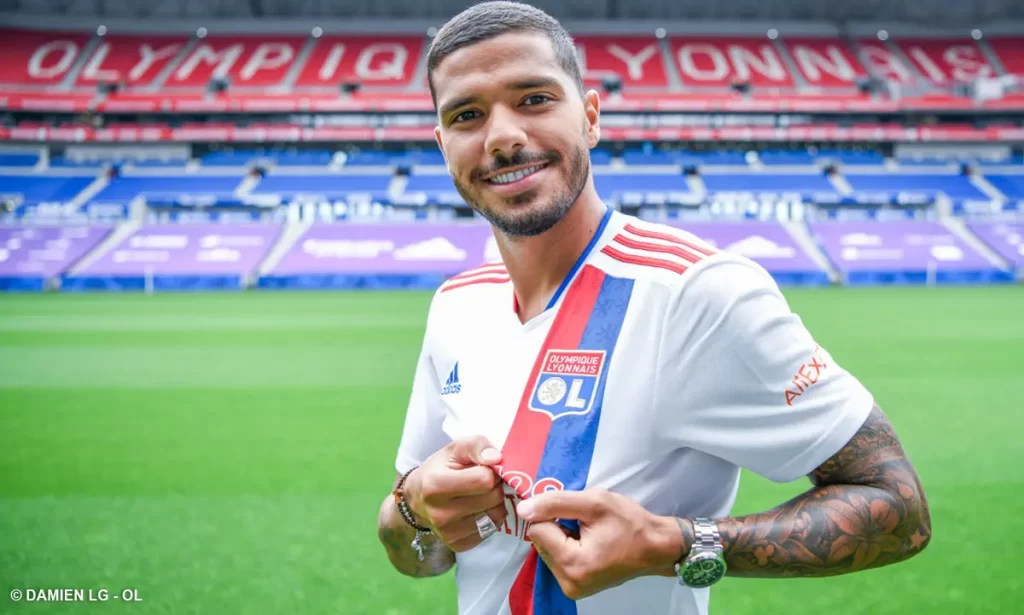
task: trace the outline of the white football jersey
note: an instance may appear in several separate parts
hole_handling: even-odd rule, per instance
[[[741,467],[780,483],[800,479],[835,453],[855,434],[873,406],[873,396],[817,344],[764,269],[748,259],[717,250],[695,236],[675,228],[647,222],[609,209],[596,235],[544,313],[523,324],[517,316],[513,287],[503,264],[484,265],[446,281],[432,300],[396,464],[399,474],[414,468],[453,439],[481,434],[502,451],[508,517],[500,532],[456,558],[456,577],[460,615],[620,615],[624,613],[699,615],[708,613],[709,590],[684,588],[671,577],[643,577],[575,602],[566,598],[525,537],[526,524],[515,514],[517,500],[550,489],[579,490],[596,487],[623,494],[657,515],[721,518],[729,515],[737,493]]]

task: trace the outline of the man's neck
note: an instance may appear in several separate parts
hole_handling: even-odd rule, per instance
[[[497,234],[497,242],[515,289],[519,318],[524,323],[545,311],[548,303],[571,270],[598,229],[605,211],[605,205],[598,199],[581,198],[556,226],[538,236],[523,238],[510,238]]]

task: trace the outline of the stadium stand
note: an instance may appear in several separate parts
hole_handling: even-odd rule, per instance
[[[462,269],[497,258],[482,221],[464,206],[434,142],[434,110],[425,81],[425,50],[433,33],[421,23],[323,20],[316,28],[289,22],[247,30],[244,21],[222,22],[206,13],[202,29],[169,21],[154,27],[130,21],[75,17],[88,8],[68,5],[65,17],[34,18],[32,6],[0,28],[0,222],[11,245],[0,251],[0,276],[10,288],[75,290],[137,288],[429,286]],[[887,28],[855,23],[840,32],[826,21],[793,24],[765,14],[765,21],[708,25],[668,20],[652,31],[648,22],[600,21],[607,3],[553,10],[584,11],[589,26],[574,32],[586,85],[602,91],[602,144],[591,153],[596,187],[604,201],[629,213],[699,230],[709,241],[759,260],[781,281],[792,284],[992,283],[1011,280],[1022,272],[1019,225],[1024,201],[1024,38],[1008,3],[1005,23],[979,30],[916,26]],[[86,248],[49,253],[53,266],[24,278],[29,229],[52,228],[58,243]],[[712,9],[687,1],[650,4],[646,11],[679,17],[682,4],[696,16]],[[121,10],[132,15],[175,7],[142,0]],[[100,229],[99,235],[60,235],[60,225]],[[446,1],[402,11],[448,14]],[[873,25],[897,8],[875,6]],[[761,10],[724,3],[718,12]],[[225,3],[219,12],[244,11],[243,3]]]
[[[171,35],[101,34],[76,31],[45,32],[8,28],[1,30],[6,62],[0,69],[0,105],[12,110],[95,111],[112,113],[170,111],[326,112],[349,110],[431,111],[419,68],[427,38],[421,34],[344,35]],[[744,110],[752,107],[767,111],[929,109],[1020,108],[1024,94],[1010,90],[1003,96],[977,101],[959,92],[957,86],[982,80],[994,86],[1024,74],[1020,54],[1024,36],[942,38],[868,38],[866,31],[859,36],[781,34],[771,29],[769,35],[616,35],[578,34],[577,41],[588,87],[602,87],[612,78],[623,97],[609,101],[609,108],[667,110]],[[211,84],[218,81],[227,87],[223,96],[207,97]],[[358,84],[351,96],[340,96],[339,84]],[[749,98],[735,93],[736,89],[752,94]]]

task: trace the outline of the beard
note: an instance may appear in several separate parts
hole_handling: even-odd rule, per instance
[[[570,153],[568,160],[568,175],[566,183],[558,187],[556,193],[543,203],[537,202],[537,194],[540,188],[533,188],[509,198],[503,198],[504,206],[494,207],[487,204],[481,192],[455,179],[456,189],[469,206],[492,224],[497,230],[510,237],[529,237],[538,235],[554,227],[571,209],[586,186],[589,170],[589,150],[584,141],[579,143]],[[548,163],[549,167],[554,167],[565,160],[554,151],[543,155],[529,155],[521,151],[509,158],[499,157],[494,168],[472,174],[473,179],[505,168],[535,163]]]

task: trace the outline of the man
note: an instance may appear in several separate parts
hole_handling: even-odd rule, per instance
[[[428,73],[439,120],[435,135],[459,192],[492,226],[503,261],[457,275],[442,286],[432,301],[396,465],[397,484],[380,509],[379,536],[394,567],[406,576],[439,576],[455,565],[460,614],[469,615],[569,613],[600,615],[708,612],[709,586],[726,574],[739,577],[830,576],[906,561],[926,546],[932,533],[924,491],[890,424],[867,390],[816,344],[765,271],[751,261],[716,250],[684,231],[645,222],[608,209],[595,192],[588,154],[600,139],[598,94],[584,89],[570,36],[547,14],[525,5],[494,1],[469,8],[440,29],[428,55]],[[729,517],[742,467],[779,482],[810,476],[811,490],[763,514]]]

